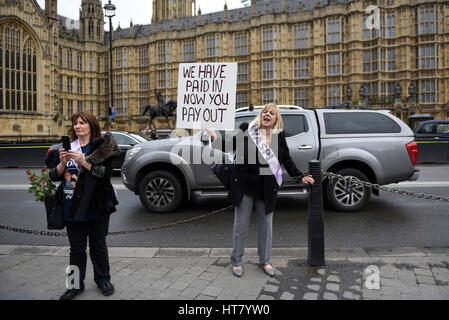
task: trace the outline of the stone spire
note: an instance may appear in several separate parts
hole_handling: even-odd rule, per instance
[[[57,0],[45,0],[45,14],[47,18],[48,19],[57,20]]]
[[[80,14],[80,32],[81,40],[86,41],[98,42],[102,42],[104,38],[104,15],[101,0],[82,0]]]
[[[192,11],[192,5],[196,5],[196,0],[153,0],[153,10],[152,21],[159,21],[171,19],[178,17],[192,16],[193,12]]]

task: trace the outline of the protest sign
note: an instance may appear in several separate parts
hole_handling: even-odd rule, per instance
[[[237,75],[237,63],[194,63],[190,64],[179,64],[177,108],[177,128],[203,129],[208,128],[219,130],[234,130],[235,116],[235,106]]]

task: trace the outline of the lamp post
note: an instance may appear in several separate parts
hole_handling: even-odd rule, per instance
[[[347,107],[351,106],[352,100],[352,90],[350,86],[348,86],[347,89],[347,101],[346,105]]]
[[[365,85],[362,85],[359,90],[359,94],[363,105],[365,105],[365,102],[366,90],[364,86]]]
[[[416,89],[413,83],[411,83],[408,89],[409,97],[409,106],[410,104],[412,108],[413,106],[413,113],[417,113],[416,110]]]
[[[416,89],[413,83],[411,83],[408,90],[409,92],[409,102],[410,100],[413,104],[415,101]]]
[[[396,100],[395,102],[401,98],[402,93],[402,89],[399,83],[397,85],[396,83],[395,90],[395,100]]]
[[[105,12],[105,16],[109,18],[109,47],[110,51],[109,53],[110,57],[109,61],[110,73],[110,90],[111,96],[110,101],[110,105],[108,109],[108,120],[110,117],[113,122],[114,118],[112,113],[112,109],[114,105],[113,76],[113,68],[112,64],[113,60],[112,55],[113,54],[112,47],[112,31],[113,33],[112,19],[115,15],[116,6],[111,3],[111,0],[109,0],[109,2],[108,3],[104,5]],[[109,124],[109,119],[108,122]]]

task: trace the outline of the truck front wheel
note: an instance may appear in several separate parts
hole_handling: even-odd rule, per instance
[[[371,196],[371,188],[345,180],[339,179],[334,179],[331,183],[329,182],[325,189],[326,199],[328,203],[334,210],[341,211],[357,211],[366,206]],[[350,168],[340,169],[337,173],[338,175],[354,177],[360,180],[370,182],[366,175],[357,169]]]
[[[139,187],[139,198],[144,207],[151,212],[160,213],[172,212],[179,206],[182,200],[182,187],[177,177],[170,172],[158,170],[149,173],[141,180]]]

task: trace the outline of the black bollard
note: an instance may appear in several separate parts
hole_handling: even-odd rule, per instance
[[[309,161],[309,173],[315,181],[314,185],[309,185],[309,196],[308,207],[309,211],[308,220],[308,262],[309,266],[325,266],[324,226],[323,205],[323,193],[321,171],[321,162],[317,160]]]

